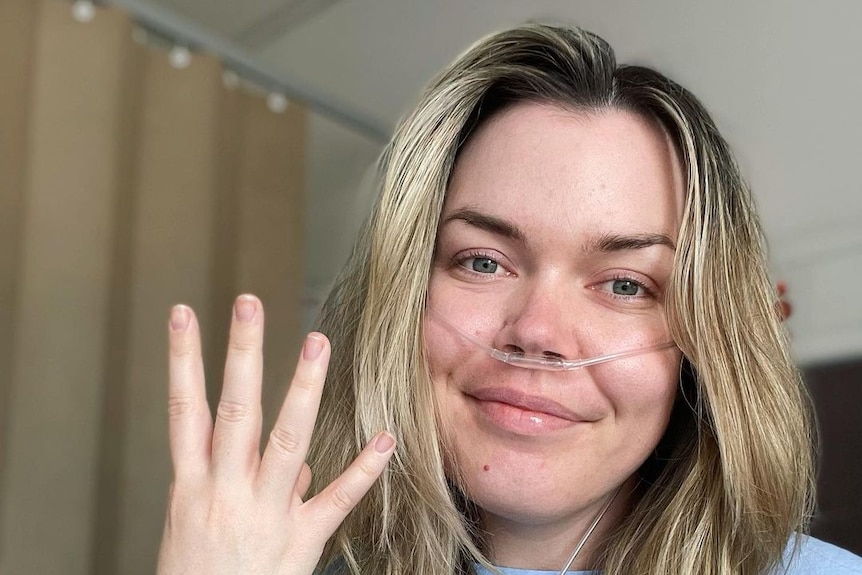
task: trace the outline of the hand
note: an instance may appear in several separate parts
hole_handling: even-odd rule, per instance
[[[302,501],[310,482],[310,470],[304,461],[315,422],[330,353],[329,341],[319,332],[307,335],[297,369],[264,453],[260,456],[263,307],[254,296],[240,296],[235,303],[222,391],[214,426],[206,399],[199,326],[191,308],[176,305],[170,317],[169,420],[170,450],[174,468],[166,524],[158,561],[158,575],[233,575],[248,574],[307,575],[313,572],[327,540],[381,474],[394,450],[394,437],[385,431],[377,435],[340,477],[314,497]]]

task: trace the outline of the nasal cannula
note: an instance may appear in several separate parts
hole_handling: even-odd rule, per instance
[[[519,351],[507,352],[489,346],[474,336],[467,333],[447,320],[441,312],[429,307],[428,311],[442,324],[461,337],[499,361],[512,365],[528,369],[554,371],[568,371],[634,356],[649,352],[672,348],[677,344],[673,342],[664,342],[635,349],[616,352],[590,358],[578,359],[566,359],[551,355],[542,355],[530,354]]]

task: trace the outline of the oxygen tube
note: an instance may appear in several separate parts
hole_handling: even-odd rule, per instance
[[[467,333],[451,323],[439,312],[429,306],[428,311],[434,318],[451,331],[499,361],[515,366],[527,369],[554,371],[569,371],[652,352],[676,347],[674,342],[664,342],[635,349],[621,351],[583,359],[566,359],[554,356],[539,355],[520,352],[507,352],[488,346],[475,337]]]

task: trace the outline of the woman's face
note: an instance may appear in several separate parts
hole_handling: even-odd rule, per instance
[[[497,361],[435,318],[437,313],[458,329],[499,350],[573,359],[587,358],[670,341],[663,303],[669,280],[683,203],[683,177],[671,145],[663,132],[639,116],[621,110],[575,112],[536,103],[520,103],[493,116],[469,140],[455,165],[441,220],[431,281],[424,333],[444,442],[450,450],[450,472],[456,467],[469,497],[480,507],[487,522],[540,525],[582,520],[634,473],[655,447],[666,428],[677,388],[681,352],[673,347],[577,370],[559,372],[524,369]]]

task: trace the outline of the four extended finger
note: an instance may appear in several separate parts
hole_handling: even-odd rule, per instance
[[[201,353],[199,326],[192,310],[183,304],[172,307],[169,325],[169,372],[168,403],[170,450],[176,477],[205,474],[209,466],[212,421],[206,398],[203,363]]]
[[[172,311],[170,325],[170,369],[169,396],[171,454],[177,476],[207,474],[216,479],[250,477],[254,471],[267,488],[262,494],[281,496],[300,503],[293,509],[303,515],[317,536],[324,540],[329,538],[379,477],[395,450],[395,438],[387,432],[379,433],[341,475],[320,493],[304,504],[300,500],[309,484],[310,470],[304,461],[315,423],[330,353],[329,342],[322,334],[309,334],[298,366],[262,462],[257,467],[261,419],[260,399],[262,374],[263,310],[259,300],[251,296],[240,296],[235,304],[222,396],[214,426],[206,400],[203,364],[201,356],[199,327],[192,311],[185,306],[176,306]]]
[[[295,373],[266,447],[260,467],[259,482],[267,497],[278,499],[282,502],[289,501],[293,494],[304,463],[311,437],[313,432],[331,351],[328,339],[322,334],[314,332],[306,337]]]
[[[229,480],[255,471],[259,458],[259,444],[261,429],[261,392],[263,365],[263,339],[264,317],[262,304],[255,296],[241,295],[235,301],[229,339],[221,397],[217,408],[212,448],[212,468],[216,477]]]
[[[321,538],[330,538],[349,513],[369,490],[384,470],[395,449],[395,439],[389,432],[381,432],[371,441],[348,468],[339,477],[313,498],[303,504],[302,510],[318,531]]]

